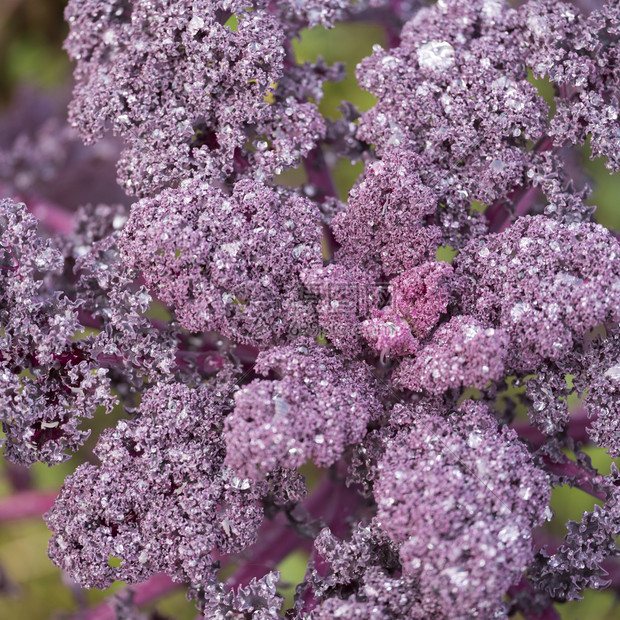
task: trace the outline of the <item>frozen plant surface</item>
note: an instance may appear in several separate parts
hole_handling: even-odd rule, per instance
[[[616,234],[594,221],[582,175],[575,173],[575,147],[588,142],[611,170],[619,170],[620,2],[574,3],[528,0],[515,7],[501,0],[396,1],[68,0],[66,49],[75,64],[75,88],[69,112],[72,129],[51,125],[2,152],[0,218],[0,404],[5,457],[14,463],[53,465],[70,458],[90,436],[82,421],[114,410],[122,419],[100,434],[91,459],[68,476],[45,520],[51,532],[49,558],[81,587],[104,589],[120,579],[130,584],[107,608],[86,610],[82,618],[147,619],[138,607],[172,588],[184,588],[204,619],[385,619],[558,618],[558,606],[590,589],[620,588],[620,506],[618,469],[598,473],[582,448],[591,445],[620,456],[620,248]],[[357,80],[377,101],[365,112],[344,101],[341,119],[324,118],[319,109],[324,83],[344,77],[344,66],[296,62],[292,42],[304,28],[367,20],[384,26],[387,41],[357,66]],[[45,195],[45,152],[54,160],[53,175],[77,152],[73,130],[86,142],[120,140],[117,173],[130,207],[93,199],[82,208]],[[545,530],[553,488],[573,485],[597,498],[596,508],[566,525],[564,538]],[[295,550],[309,555],[306,573],[286,610],[277,565]],[[330,173],[338,158],[365,164],[345,203],[338,200]],[[530,76],[548,79],[556,95],[553,115]],[[307,182],[292,187],[285,174],[303,169]],[[436,258],[447,245],[457,254],[451,264]],[[314,466],[320,482],[308,485],[303,474]]]

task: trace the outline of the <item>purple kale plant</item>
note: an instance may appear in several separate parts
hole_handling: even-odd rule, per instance
[[[620,457],[620,245],[616,233],[595,222],[578,162],[584,144],[613,171],[620,170],[620,2],[587,2],[476,0],[246,0],[68,0],[66,49],[75,64],[75,87],[69,110],[70,128],[50,124],[0,150],[0,255],[0,405],[5,459],[19,465],[65,462],[89,440],[84,421],[115,411],[88,459],[69,476],[45,518],[51,533],[49,556],[79,587],[104,589],[119,580],[131,585],[110,603],[82,612],[82,620],[148,618],[138,606],[182,587],[205,620],[246,619],[504,619],[519,613],[528,620],[558,619],[558,604],[581,598],[587,589],[620,588],[620,474],[613,463],[609,474],[595,470],[584,448],[597,447]],[[377,99],[365,112],[343,101],[341,119],[326,118],[319,109],[324,83],[343,79],[345,66],[297,62],[292,43],[304,29],[364,21],[381,25],[387,40],[357,66],[356,80]],[[99,145],[99,165],[116,158],[118,182],[129,198],[117,202],[99,198],[115,192],[93,188],[93,205],[75,207],[74,194],[50,191],[65,166],[84,171],[85,150],[75,138]],[[557,524],[550,503],[552,490],[569,484],[590,494],[597,504],[578,521]],[[286,610],[278,565],[294,551],[308,554],[306,573]],[[342,203],[331,176],[336,161],[363,161],[363,172]],[[555,91],[554,106],[544,100],[532,78],[545,79]]]

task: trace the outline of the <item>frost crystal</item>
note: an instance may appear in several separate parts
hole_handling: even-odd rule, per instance
[[[420,46],[417,51],[417,57],[421,68],[439,72],[449,69],[454,63],[454,49],[450,43],[446,41],[431,41]]]

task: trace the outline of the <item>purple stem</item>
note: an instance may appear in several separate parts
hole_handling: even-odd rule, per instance
[[[550,600],[540,609],[535,609],[529,608],[529,605],[525,605],[520,601],[534,600],[537,596],[537,592],[527,578],[523,577],[519,584],[510,588],[507,594],[514,599],[522,616],[528,620],[561,620],[561,616],[557,611]]]
[[[301,539],[290,526],[281,513],[277,518],[270,522],[265,523],[258,536],[259,542],[246,551],[253,561],[244,563],[231,577],[227,582],[228,587],[233,588],[246,584],[254,578],[260,578],[268,571],[272,569],[290,553],[295,549],[303,548],[309,551],[313,543],[308,539]],[[303,505],[313,516],[320,515],[325,515],[325,505],[330,503],[339,489],[330,480],[324,480]]]
[[[145,582],[131,587],[134,593],[134,603],[138,606],[147,604],[161,598],[179,588],[183,587],[183,584],[175,583],[166,574],[156,574]],[[80,612],[73,616],[71,620],[115,620],[117,616],[110,603],[106,601],[93,608]]]
[[[189,338],[185,333],[177,333],[178,349],[176,355],[176,361],[179,368],[185,369],[190,368],[189,360],[193,359],[197,364],[201,362],[213,364],[222,363],[227,359],[224,355],[220,355],[217,342],[221,337],[216,334],[212,336],[207,334],[203,335],[203,344],[198,351],[190,351]],[[230,352],[235,357],[243,364],[249,366],[255,363],[259,350],[249,345],[239,344],[231,347]],[[83,309],[78,312],[78,320],[82,326],[100,330],[105,329],[102,321]],[[150,318],[149,323],[156,330],[164,330],[170,325],[162,320]],[[201,372],[205,369],[198,366],[197,371]],[[102,361],[101,355],[97,360]]]
[[[0,523],[8,521],[32,517],[40,517],[51,508],[56,497],[56,493],[48,493],[37,491],[23,491],[4,498],[0,502]]]
[[[22,492],[31,490],[32,486],[32,476],[30,471],[27,467],[6,461],[6,465],[5,474],[14,492]]]
[[[526,612],[522,611],[522,615],[529,620],[561,620],[561,617],[559,613],[555,608],[551,602],[548,607],[539,612]]]
[[[572,415],[568,423],[566,431],[568,436],[576,442],[584,443],[588,443],[590,440],[587,430],[591,421],[585,409],[581,408]],[[533,448],[536,449],[542,446],[548,437],[541,432],[528,421],[517,421],[511,426],[521,438],[525,439],[531,443]]]
[[[326,514],[328,515],[327,522],[332,533],[339,538],[344,538],[349,530],[348,518],[360,504],[360,496],[351,489],[340,486],[333,491],[329,509]],[[313,548],[309,564],[322,576],[327,575],[330,568],[329,563]],[[317,607],[320,602],[315,596],[313,589],[309,588],[302,594],[303,601],[302,614],[308,614]],[[306,579],[310,576],[307,570],[306,575]]]
[[[506,229],[512,223],[512,213],[506,213],[506,205],[514,204],[514,215],[519,217],[527,214],[531,208],[540,190],[535,187],[526,188],[525,186],[515,187],[506,200],[502,199],[497,200],[486,210],[485,215],[489,223],[489,232],[500,232]],[[553,138],[547,136],[543,136],[534,147],[533,153],[541,153],[553,149]]]
[[[321,204],[326,197],[337,197],[337,192],[329,169],[325,160],[321,146],[316,146],[303,160],[304,168],[306,172],[308,184],[315,188],[317,192],[316,199]],[[329,226],[325,225],[323,227],[324,234],[327,244],[327,260],[331,260],[338,245]]]
[[[527,189],[520,198],[515,206],[514,213],[505,218],[504,222],[502,223],[498,232],[502,232],[511,225],[513,221],[519,217],[526,215],[534,204],[540,193],[540,188],[536,187],[532,187]]]
[[[74,231],[75,227],[75,223],[74,214],[55,204],[39,196],[33,195],[24,195],[13,192],[5,185],[0,183],[0,196],[10,196],[16,201],[25,203],[28,210],[52,233],[68,234]]]
[[[337,198],[338,194],[329,169],[326,162],[321,145],[317,144],[303,159],[303,163],[307,178],[308,184],[314,189],[316,193],[313,197],[318,203],[323,203],[326,197],[332,197]],[[327,261],[331,260],[338,245],[329,226],[323,224],[323,232],[326,242],[328,256],[326,257]],[[283,43],[286,53],[284,61],[286,69],[290,69],[297,66],[295,55],[289,40],[285,39]]]
[[[353,14],[349,19],[350,22],[362,22],[374,25],[380,25],[385,29],[386,35],[386,46],[388,50],[399,46],[401,41],[400,36],[403,21],[402,16],[398,14],[403,0],[393,0],[389,5],[381,7],[369,7],[362,11]]]
[[[400,33],[400,24],[399,24],[393,20],[389,20],[386,24],[387,48],[391,49],[399,46],[401,42]],[[399,10],[403,0],[393,0],[390,4],[390,15],[398,15]]]
[[[251,561],[244,561],[243,565],[227,580],[226,585],[229,589],[235,589],[248,584],[252,579],[259,578],[275,568],[277,564],[287,557],[293,551],[299,549],[309,550],[312,544],[309,539],[300,539],[290,527],[283,515],[279,516],[268,524],[265,530],[259,533],[259,542],[247,550]]]
[[[28,209],[43,225],[49,232],[63,234],[68,234],[74,231],[75,227],[75,223],[74,214],[55,204],[48,201],[40,196],[32,195],[23,195],[12,191],[4,184],[0,183],[0,197],[5,196],[10,196],[16,201],[25,203]]]
[[[486,215],[489,222],[489,232],[501,232],[510,226],[514,218],[526,215],[529,210],[533,205],[540,192],[539,187],[531,187],[529,188],[521,187],[514,190],[508,197],[508,203],[515,204],[513,213],[506,213],[505,203],[501,202],[497,202],[488,209]]]
[[[303,161],[307,177],[308,183],[319,191],[316,197],[319,202],[323,202],[325,197],[337,197],[337,192],[323,154],[322,148],[319,145],[309,152]]]
[[[294,550],[301,549],[310,550],[313,542],[309,539],[299,539],[281,513],[276,519],[265,524],[259,535],[259,542],[252,548],[248,549],[252,561],[244,563],[227,582],[228,588],[236,588],[246,584],[254,578],[259,578],[274,567]],[[158,574],[143,583],[131,587],[134,592],[134,603],[139,606],[154,602],[184,585],[174,582],[165,574]],[[341,489],[330,481],[326,481],[312,494],[304,507],[312,513],[321,512],[323,505]],[[114,611],[107,601],[73,616],[72,620],[115,620]]]
[[[598,499],[605,500],[607,495],[598,489],[594,479],[595,475],[579,464],[567,458],[560,462],[555,462],[546,456],[542,458],[546,469],[551,473],[560,476],[564,476],[573,479],[575,485],[580,489]]]
[[[61,234],[71,234],[75,229],[75,219],[73,214],[58,206],[41,198],[35,197],[31,197],[23,201],[27,204],[29,211],[51,232]]]
[[[607,571],[609,580],[611,581],[610,588],[614,589],[615,591],[620,592],[620,564],[616,561],[611,560],[607,560],[602,563],[602,568]]]

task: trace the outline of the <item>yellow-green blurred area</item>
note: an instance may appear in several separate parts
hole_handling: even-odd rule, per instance
[[[68,60],[61,48],[67,29],[62,17],[66,0],[0,0],[0,104],[6,102],[14,88],[25,82],[33,83],[45,88],[55,88],[65,80],[70,69]]]
[[[46,555],[48,532],[41,519],[33,518],[0,525],[0,570],[0,584],[6,579],[7,587],[0,594],[0,620],[60,620],[84,606],[101,600],[111,592],[84,591],[69,586],[58,569],[51,564]],[[0,108],[10,100],[11,93],[21,84],[28,83],[47,89],[58,88],[70,80],[70,65],[61,47],[66,31],[61,15],[66,0],[0,0]],[[373,44],[384,44],[384,33],[374,24],[356,23],[339,26],[330,31],[319,28],[304,33],[300,41],[295,41],[293,48],[298,61],[315,61],[320,54],[329,63],[338,61],[346,64],[348,78],[337,84],[326,84],[320,110],[328,117],[337,119],[341,102],[346,99],[364,111],[373,105],[373,97],[359,88],[354,77],[355,64],[371,52]],[[586,148],[583,155],[583,164],[592,178],[594,190],[590,202],[599,206],[595,216],[600,222],[615,229],[620,229],[620,210],[617,203],[620,192],[620,175],[610,175],[601,160],[589,161]],[[93,432],[85,448],[69,462],[54,468],[36,464],[30,471],[32,487],[43,490],[56,490],[79,463],[94,459],[91,451],[99,432],[116,421],[121,414],[113,413],[88,423]],[[557,605],[563,620],[620,620],[620,611],[614,594],[610,592],[586,593],[583,601]],[[564,532],[563,523],[568,519],[579,520],[584,510],[591,510],[595,500],[579,490],[564,487],[554,490],[552,504],[556,517],[549,527],[551,533],[561,537]],[[288,557],[277,567],[282,571],[281,593],[286,597],[286,608],[291,606],[295,586],[304,576],[308,555],[297,551]],[[181,620],[195,618],[195,609],[185,599],[185,593],[180,590],[155,604],[159,612]],[[341,199],[346,199],[347,192],[361,171],[362,165],[340,160],[335,165],[334,176]],[[10,481],[17,473],[0,458],[0,496],[7,497],[11,491]],[[593,461],[604,472],[609,471],[610,459],[602,450],[589,449]],[[306,178],[302,170],[287,173],[283,183],[302,184]],[[552,94],[544,81],[536,81],[537,86],[549,101]],[[451,260],[454,254],[448,246],[439,253],[440,260]]]

